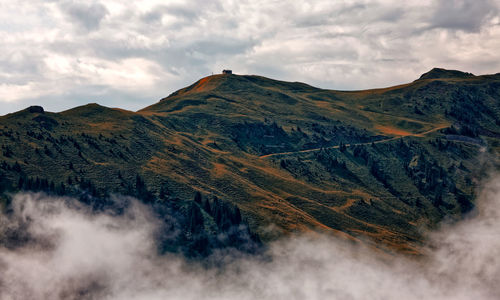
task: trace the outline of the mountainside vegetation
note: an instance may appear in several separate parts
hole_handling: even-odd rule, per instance
[[[498,152],[500,148],[500,74],[479,76],[457,71],[433,69],[414,82],[394,87],[360,91],[335,91],[316,88],[302,83],[284,82],[258,76],[222,75],[209,76],[137,112],[90,104],[58,113],[45,112],[39,105],[0,117],[0,188],[4,210],[9,208],[9,193],[24,190],[76,196],[96,209],[114,205],[108,201],[111,194],[131,195],[153,205],[157,214],[176,215],[174,227],[180,230],[175,243],[165,238],[161,251],[181,251],[192,256],[205,255],[212,249],[229,246],[253,252],[260,243],[291,233],[313,230],[338,234],[353,240],[362,240],[407,253],[418,253],[423,229],[435,227],[444,218],[457,219],[473,209],[476,185],[488,168],[498,168]]]

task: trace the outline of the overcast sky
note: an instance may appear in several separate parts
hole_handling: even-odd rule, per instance
[[[311,1],[241,0],[144,1],[0,0],[0,115],[38,104],[50,111],[59,111],[91,102],[108,106],[136,110],[151,104],[200,78],[230,67],[236,74],[256,74],[281,80],[305,82],[318,87],[334,89],[360,89],[388,86],[411,81],[433,67],[456,69],[481,74],[500,72],[500,0],[420,0],[416,1],[382,0]]]

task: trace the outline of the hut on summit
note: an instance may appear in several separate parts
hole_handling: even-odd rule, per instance
[[[232,70],[228,70],[224,69],[222,72],[222,74],[232,74]]]

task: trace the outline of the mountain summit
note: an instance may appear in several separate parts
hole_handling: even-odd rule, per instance
[[[428,72],[423,74],[419,79],[430,79],[451,78],[470,78],[475,76],[471,73],[468,73],[456,70],[448,70],[440,68],[433,68],[432,70]]]

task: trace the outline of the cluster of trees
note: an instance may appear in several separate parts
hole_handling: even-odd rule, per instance
[[[452,125],[452,126],[447,128],[443,130],[443,133],[453,135],[462,135],[474,138],[479,136],[479,131],[477,127],[478,126],[464,125],[463,125],[458,128]]]
[[[457,204],[459,206],[459,210],[463,213],[470,211],[474,206],[472,200],[472,196],[467,195],[457,188],[455,183],[451,176],[455,168],[451,167],[447,169],[442,167],[436,160],[429,160],[425,155],[420,155],[417,164],[407,165],[406,164],[405,169],[408,175],[413,181],[420,193],[430,199],[433,205],[440,210],[453,210]],[[443,200],[446,194],[450,194],[454,196],[456,203],[451,203]],[[463,168],[462,163],[460,168]]]
[[[237,206],[216,197],[203,197],[198,191],[192,200],[183,200],[171,197],[169,191],[164,188],[160,191],[160,198],[148,188],[146,183],[140,175],[136,175],[134,182],[127,184],[124,194],[138,199],[150,207],[155,215],[162,221],[156,236],[158,245],[158,249],[161,253],[170,252],[179,252],[191,258],[205,257],[217,250],[231,248],[246,252],[255,252],[261,247],[260,239],[250,229],[248,224],[242,218],[241,212]],[[107,213],[122,214],[126,208],[129,200],[118,202],[105,191],[99,189],[92,180],[81,177],[69,177],[63,182],[55,182],[46,178],[34,177],[28,177],[21,173],[14,190],[41,192],[54,195],[71,196],[89,206],[92,210]],[[5,179],[4,176],[0,176],[0,192],[13,189]]]
[[[13,152],[9,146],[3,145],[2,146],[2,153],[4,157],[8,157],[8,158],[12,157],[13,153]]]
[[[67,186],[62,182],[57,184],[53,181],[49,181],[48,179],[44,178],[34,177],[36,178],[28,177],[23,175],[19,177],[17,185],[17,189],[27,191],[32,191],[37,192],[42,191],[50,194],[65,195],[67,192]]]
[[[298,125],[296,129],[292,128],[290,132],[286,131],[275,122],[253,123],[246,122],[236,125],[233,129],[232,138],[241,149],[247,151],[253,151],[259,154],[267,154],[272,153],[324,147],[329,147],[335,145],[341,145],[342,150],[346,149],[344,142],[347,141],[351,143],[367,142],[373,138],[368,136],[367,130],[359,130],[354,127],[341,125],[340,121],[335,121],[326,119],[325,121],[335,122],[337,125],[329,124],[321,124],[316,122],[305,124],[310,134],[305,133]]]
[[[0,136],[4,136],[9,138],[12,142],[13,141],[19,140],[19,132],[15,131],[14,130],[9,128],[5,126],[3,129],[0,129]]]
[[[393,180],[393,179],[391,175],[389,174],[389,170],[385,167],[379,162],[377,161],[373,161],[370,168],[370,172],[377,180],[378,181],[383,184],[383,185],[390,193],[396,197],[400,197],[401,193],[389,182]]]
[[[445,111],[445,114],[459,121],[463,124],[470,125],[477,125],[486,120],[486,118],[492,118],[493,120],[497,120],[495,112],[488,108],[484,100],[486,96],[476,87],[464,87],[454,90],[450,95],[452,104],[450,110]]]
[[[406,142],[401,139],[398,143],[393,145],[388,144],[384,147],[391,147],[391,152],[397,155],[397,157],[403,164],[406,174],[418,190],[420,194],[429,199],[434,206],[440,210],[450,210],[455,208],[454,204],[444,201],[445,196],[449,194],[454,196],[457,204],[463,213],[469,210],[473,207],[470,197],[458,190],[452,177],[455,168],[444,168],[424,149],[411,141]],[[389,168],[383,164],[381,160],[374,154],[362,146],[353,147],[353,156],[362,158],[370,168],[370,172],[391,194],[404,200],[402,193],[393,186],[395,178],[393,178]],[[440,138],[428,142],[441,151],[455,151],[455,144],[449,141],[444,142]],[[454,153],[464,157],[465,153]],[[417,161],[414,157],[418,157]]]
[[[366,164],[368,162],[370,157],[370,153],[366,150],[364,146],[358,145],[357,145],[353,147],[352,146],[353,156],[357,158],[362,158]]]
[[[21,166],[17,160],[13,165],[11,165],[7,162],[3,160],[0,164],[0,168],[7,171],[13,171],[19,173],[21,172]]]
[[[389,143],[378,145],[374,147],[359,145],[348,148],[357,162],[365,165],[372,176],[383,185],[385,190],[410,205],[416,205],[416,201],[410,201],[413,197],[400,188],[399,180],[394,175],[391,170],[401,163],[410,182],[412,182],[421,195],[428,199],[441,213],[445,215],[448,211],[458,209],[464,213],[473,208],[472,197],[461,191],[456,187],[454,175],[456,170],[466,170],[464,166],[445,168],[438,163],[420,144],[401,139],[396,143]],[[333,177],[341,177],[353,182],[361,182],[360,178],[350,171],[345,162],[336,157],[343,153],[322,150],[313,153],[315,158]],[[461,157],[467,157],[455,143],[442,141],[438,139],[429,142],[440,150],[452,151],[452,153]],[[288,160],[281,159],[281,167],[295,173],[295,166]],[[344,155],[349,156],[349,151],[344,150]],[[390,153],[389,157],[383,153]],[[418,156],[418,161],[413,159]]]
[[[274,146],[279,145],[281,150],[288,150],[292,149],[289,136],[276,122],[269,123],[253,123],[243,122],[245,123],[238,124],[234,126],[232,136],[233,141],[237,144],[239,148],[245,151],[254,151],[260,154],[267,154],[275,151],[268,146]]]
[[[154,202],[156,198],[153,192],[149,190],[143,178],[138,174],[137,174],[135,178],[135,182],[133,183],[129,183],[126,185],[126,189],[125,194],[136,198],[146,203],[150,203]]]
[[[238,207],[228,202],[220,200],[214,196],[211,202],[207,197],[203,201],[201,194],[197,192],[194,198],[194,202],[198,205],[191,205],[194,207],[199,207],[203,209],[206,213],[210,215],[217,226],[221,231],[226,232],[233,226],[239,226],[242,222],[241,212]]]
[[[437,148],[438,150],[443,151],[455,152],[465,158],[468,158],[465,153],[462,153],[461,149],[457,144],[453,142],[448,140],[444,142],[441,138],[437,138],[433,140],[429,140],[429,144],[430,144]],[[465,138],[463,139],[469,139],[467,138],[463,137]]]
[[[333,155],[327,151],[320,151],[316,153],[315,154],[316,160],[322,164],[329,172],[333,172],[341,170],[347,170],[347,166],[345,161],[339,161],[338,158]]]
[[[180,237],[181,245],[184,245],[183,252],[190,257],[205,256],[210,255],[215,249],[228,248],[232,248],[246,252],[255,252],[260,246],[261,242],[257,235],[252,232],[247,223],[243,221],[240,211],[238,207],[226,201],[223,201],[214,196],[212,200],[208,198],[204,199],[198,191],[188,206],[187,212],[181,220],[183,233]]]
[[[2,199],[2,195],[5,191],[9,189],[10,185],[10,183],[7,179],[5,175],[4,171],[0,170],[0,199]]]

